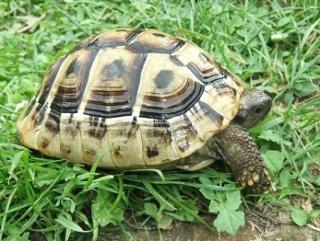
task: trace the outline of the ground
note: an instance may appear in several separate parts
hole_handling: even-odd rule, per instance
[[[206,229],[200,225],[180,223],[174,226],[172,230],[163,232],[160,236],[158,232],[150,232],[147,236],[145,232],[140,234],[136,235],[137,240],[153,240],[176,241],[245,241],[316,241],[320,240],[320,233],[311,229],[298,227],[294,225],[283,225],[262,230],[250,225],[245,226],[244,228],[240,228],[236,236],[232,236],[225,234],[220,234],[216,232],[210,231]]]

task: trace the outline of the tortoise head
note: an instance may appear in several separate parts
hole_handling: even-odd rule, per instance
[[[239,110],[234,120],[235,122],[236,123],[245,128],[249,128],[253,126],[263,119],[268,114],[270,110],[272,105],[272,98],[262,91],[248,90],[243,93],[241,97],[240,102]]]

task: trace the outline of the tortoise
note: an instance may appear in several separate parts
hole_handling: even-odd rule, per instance
[[[209,166],[215,160],[221,159],[225,160],[238,183],[248,192],[259,193],[270,187],[270,180],[257,146],[246,130],[263,119],[270,110],[272,102],[270,97],[262,91],[247,90],[239,78],[222,67],[205,51],[191,42],[151,29],[117,29],[90,37],[81,42],[67,54],[56,61],[45,74],[42,85],[37,93],[27,106],[17,121],[17,129],[21,143],[48,156],[63,158],[75,163],[83,163],[91,165],[98,161],[98,166],[113,169],[159,168],[165,170],[177,168],[193,171]]]

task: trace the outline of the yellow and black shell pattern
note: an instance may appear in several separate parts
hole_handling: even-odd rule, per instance
[[[17,122],[19,137],[23,144],[48,156],[63,158],[78,163],[92,164],[99,160],[99,166],[111,168],[139,168],[165,165],[187,157],[206,145],[207,141],[217,133],[226,128],[238,111],[240,96],[245,89],[238,79],[220,66],[203,50],[194,44],[155,30],[118,29],[88,38],[79,44],[65,56],[52,65],[44,77],[41,88],[25,109]]]

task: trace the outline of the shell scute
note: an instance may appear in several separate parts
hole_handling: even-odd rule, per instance
[[[85,94],[81,104],[80,110],[89,115],[95,115],[107,118],[131,115],[137,94],[141,70],[140,69],[145,60],[145,56],[142,54],[135,54],[123,48],[124,49],[110,49],[104,52],[100,52],[97,60],[93,67],[95,71],[91,71],[91,75],[89,78],[89,83]]]
[[[147,30],[149,31],[144,31],[138,34],[129,44],[128,48],[134,52],[145,53],[165,53],[170,54],[176,51],[182,47],[185,43],[185,41],[181,39],[175,38],[166,34],[160,32],[155,30]]]
[[[172,133],[170,127],[164,124],[160,125],[161,121],[157,119],[149,118],[150,119],[144,118],[138,118],[138,124],[140,131],[141,135],[143,138],[142,145],[142,149],[143,159],[146,165],[146,166],[159,165],[169,161],[179,159],[178,153],[176,152],[172,138]]]
[[[110,119],[107,125],[108,131],[107,130],[110,148],[110,155],[113,162],[115,166],[119,168],[124,167],[130,168],[137,167],[141,167],[145,166],[142,153],[142,145],[143,145],[141,136],[140,129],[137,125],[132,124],[134,120],[130,115],[125,117],[119,117]]]
[[[88,164],[92,164],[99,161],[99,166],[107,166],[114,167],[115,165],[112,160],[110,156],[110,145],[107,132],[107,124],[105,119],[100,117],[96,117],[88,116],[78,113],[79,117],[75,116],[75,119],[80,119],[80,145],[79,149],[81,150],[81,154],[82,158],[81,158],[84,162]],[[100,131],[100,135],[105,135],[101,138],[97,138],[93,136],[93,130],[95,130],[95,134]],[[93,127],[97,125],[97,128]]]

